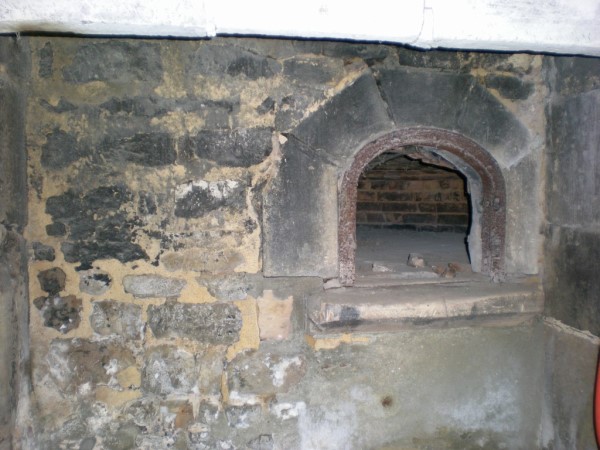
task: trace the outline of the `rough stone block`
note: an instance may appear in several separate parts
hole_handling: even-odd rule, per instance
[[[40,261],[49,261],[51,262],[55,260],[55,251],[53,247],[44,244],[36,241],[37,242],[33,242],[32,246],[34,253],[34,259]],[[2,241],[0,238],[0,245]]]
[[[81,271],[79,274],[80,278],[79,287],[81,291],[91,295],[98,296],[108,291],[112,284],[112,279],[108,273],[97,269],[92,269],[87,271]]]
[[[79,326],[81,317],[80,312],[82,308],[82,301],[73,295],[63,297],[56,295],[52,295],[48,297],[39,297],[34,300],[34,304],[41,313],[44,320],[44,326],[53,328],[65,334]]]
[[[38,280],[42,289],[50,295],[56,295],[65,288],[66,276],[65,272],[60,268],[56,267],[51,269],[45,270],[41,272],[37,275]]]
[[[142,389],[146,392],[161,395],[177,394],[184,395],[192,394],[197,387],[199,375],[199,366],[194,355],[182,349],[172,346],[159,346],[148,349],[146,353],[144,366],[142,376]]]
[[[263,281],[262,276],[256,274],[240,273],[227,274],[227,275],[208,277],[201,277],[197,278],[198,283],[206,287],[210,294],[214,297],[220,300],[228,300],[232,301],[245,299],[249,295],[256,297],[262,292]]]
[[[238,429],[247,429],[261,420],[261,415],[262,411],[260,405],[244,405],[242,406],[229,406],[225,408],[225,413],[229,426]]]
[[[123,83],[135,81],[149,81],[158,82],[162,79],[163,71],[159,45],[140,41],[106,41],[104,42],[95,42],[79,46],[70,65],[64,68],[62,72],[64,80],[74,83],[85,83],[93,81],[119,82]]]
[[[51,215],[53,222],[52,226],[45,228],[48,234],[63,232],[68,236],[61,246],[66,262],[81,262],[80,269],[90,269],[96,259],[114,258],[122,262],[132,261],[138,259],[146,259],[147,255],[139,245],[133,242],[135,238],[135,228],[138,223],[137,219],[127,217],[126,213],[120,210],[124,204],[132,205],[133,197],[127,188],[121,185],[103,186],[84,192],[69,190],[60,195],[50,197],[46,202],[46,212]]]
[[[253,450],[274,450],[274,443],[272,435],[268,434],[263,434],[249,441],[248,441],[246,445],[248,449]]]
[[[210,304],[195,304],[167,303],[159,306],[150,305],[148,309],[148,323],[155,337],[160,338],[170,338],[179,337],[206,343],[218,345],[229,345],[238,341],[242,322],[241,311],[235,305],[222,303]]]
[[[266,277],[305,276],[319,276],[325,278],[331,278],[337,275],[338,268],[337,253],[337,200],[337,171],[333,165],[329,165],[315,155],[313,151],[295,138],[291,138],[285,145],[279,172],[270,189],[265,195],[263,209],[263,270]]]
[[[134,163],[143,166],[154,167],[158,167],[168,165],[174,163],[176,159],[175,143],[173,138],[170,134],[162,132],[153,132],[149,133],[138,133],[132,136],[114,140],[110,138],[105,140],[100,146],[100,152],[107,157]]]
[[[180,149],[189,156],[194,155],[201,159],[209,160],[223,166],[234,167],[248,167],[260,163],[271,154],[272,147],[271,140],[272,132],[271,128],[255,128],[253,129],[221,130],[203,130],[194,136],[189,136],[183,139],[180,144]]]
[[[126,339],[139,339],[143,336],[142,308],[138,305],[113,301],[101,301],[93,303],[93,311],[90,317],[90,321],[93,331],[101,335],[119,335]]]
[[[74,338],[76,339],[56,339],[51,342],[46,359],[49,373],[63,392],[70,394],[92,392],[97,384],[103,384],[108,385],[115,374],[135,364],[135,358],[131,351],[118,342],[112,341],[106,341],[95,342],[84,339]],[[81,389],[82,385],[85,389]]]
[[[178,297],[183,289],[187,284],[185,280],[154,275],[145,274],[143,275],[128,275],[123,278],[123,285],[126,292],[132,294],[136,297],[141,298],[153,298]]]
[[[459,132],[476,141],[507,166],[527,148],[528,140],[528,131],[503,105],[469,75],[419,71],[407,69],[383,70],[378,73],[379,85],[384,98],[398,127],[417,126],[429,126]]]
[[[189,73],[220,77],[226,74],[232,77],[242,75],[251,80],[256,80],[260,78],[270,78],[281,72],[281,65],[274,59],[267,57],[248,51],[236,46],[215,44],[208,42],[204,42],[199,44],[193,55],[191,55],[187,68]]]
[[[600,61],[596,58],[592,58],[549,56],[545,56],[543,62],[545,68],[544,73],[549,83],[553,85],[555,91],[562,95],[573,95],[594,90],[600,89]]]
[[[237,210],[242,209],[245,205],[245,196],[246,188],[244,184],[237,180],[210,181],[201,180],[194,181],[178,186],[176,192],[176,201],[175,214],[177,217],[190,218],[197,218],[217,209],[226,208]]]
[[[263,397],[288,391],[304,377],[306,370],[306,362],[302,355],[289,356],[275,353],[265,350],[238,355],[227,367],[228,388],[231,396],[242,398],[257,396]]]
[[[65,168],[83,156],[84,153],[79,144],[76,136],[72,134],[56,128],[51,133],[46,136],[46,143],[42,146],[41,163],[43,167],[51,169],[61,169]]]

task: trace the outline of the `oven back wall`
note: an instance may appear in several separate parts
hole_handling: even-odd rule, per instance
[[[343,168],[304,145],[288,133],[347,87],[371,76],[372,68],[405,67],[408,74],[433,73],[434,80],[469,80],[486,99],[494,97],[518,117],[532,142],[543,129],[527,104],[539,100],[539,55],[431,54],[431,58],[393,47],[336,43],[238,39],[203,41],[150,41],[36,37],[31,39],[32,77],[27,105],[27,136],[29,191],[29,289],[31,300],[30,328],[37,448],[219,448],[377,448],[411,446],[497,447],[530,449],[538,447],[543,361],[543,334],[539,325],[491,329],[477,328],[426,330],[376,335],[347,334],[305,339],[304,297],[323,287],[320,276],[287,276],[285,260],[278,278],[263,278],[263,215],[270,214],[262,197],[281,181],[281,166],[322,187],[324,197],[333,201],[322,217],[335,218],[321,238],[335,242],[337,191],[322,180],[335,180]],[[511,186],[522,186],[525,172],[536,185],[538,148],[533,144],[501,160]],[[292,223],[318,211],[304,208],[316,199],[291,197],[286,214],[276,217],[278,230],[296,230]],[[537,226],[510,242],[526,243],[531,252],[512,265],[535,271]],[[514,204],[518,212],[530,208],[532,216],[510,218],[509,227],[537,221],[537,209],[525,202]],[[297,250],[307,261],[320,259],[308,245]],[[534,188],[526,198],[538,198]]]

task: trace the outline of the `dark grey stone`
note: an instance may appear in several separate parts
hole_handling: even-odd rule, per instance
[[[36,241],[32,243],[34,254],[34,258],[39,261],[55,261],[55,251],[53,247],[44,244]]]
[[[125,422],[120,425],[116,432],[108,431],[103,438],[103,446],[108,450],[129,450],[136,447],[136,440],[138,436],[142,431],[139,427],[132,423]]]
[[[125,292],[130,293],[139,298],[153,298],[178,297],[183,289],[186,285],[186,281],[178,278],[170,278],[157,275],[128,275],[123,278],[123,285]]]
[[[281,71],[281,65],[274,59],[245,50],[235,46],[209,43],[201,43],[191,57],[187,68],[189,72],[200,74],[220,77],[224,74],[234,77],[239,75],[243,75],[251,80],[273,77]]]
[[[552,90],[557,93],[563,95],[574,95],[598,89],[600,89],[600,58],[588,57],[547,56],[546,56],[545,55],[543,62],[545,77]]]
[[[51,269],[45,270],[41,272],[37,275],[41,288],[46,292],[51,295],[57,294],[65,288],[66,276],[65,272],[60,268],[56,267]]]
[[[82,440],[79,447],[79,450],[93,450],[96,444],[96,438],[94,437],[87,437]]]
[[[103,336],[112,335],[119,335],[126,339],[138,339],[142,338],[143,329],[142,314],[142,308],[138,305],[113,301],[93,302],[93,311],[90,317],[90,321],[93,331]]]
[[[468,54],[465,52],[461,52],[438,50],[433,50],[425,51],[409,49],[404,47],[398,47],[396,51],[398,55],[398,61],[402,66],[406,66],[422,68],[430,68],[454,71],[460,71]]]
[[[39,102],[40,105],[47,110],[54,113],[61,113],[73,111],[77,109],[77,106],[76,106],[62,97],[61,97],[57,105],[55,106],[51,104],[45,99],[40,99]]]
[[[102,143],[100,152],[105,155],[107,154],[122,160],[145,166],[154,167],[162,166],[174,163],[176,159],[175,141],[170,134],[161,132],[155,132],[153,133],[138,133],[132,136],[115,140],[109,138]]]
[[[38,75],[42,78],[51,78],[53,73],[53,50],[51,42],[46,42],[44,46],[38,51],[39,63]]]
[[[557,319],[570,326],[582,330],[586,330],[597,336],[600,335],[600,318],[597,312],[600,307],[600,278],[598,274],[597,261],[600,261],[600,232],[570,227],[551,226],[546,230],[544,283],[545,289],[545,306],[546,314]]]
[[[505,75],[491,74],[485,77],[485,85],[489,88],[496,89],[502,97],[514,100],[526,100],[534,91],[534,86],[532,82],[524,81],[518,77]]]
[[[310,85],[319,84],[324,84],[332,80],[341,70],[341,63],[339,66],[335,64],[330,60],[326,60],[319,58],[296,57],[285,60],[283,64],[283,72],[284,76],[291,78],[294,82],[303,83]]]
[[[252,129],[222,130],[204,130],[193,136],[188,136],[181,140],[180,147],[187,156],[195,155],[199,158],[213,161],[220,165],[232,167],[248,167],[260,163],[269,156],[272,150],[271,136],[273,131],[269,128],[256,128]]]
[[[146,350],[144,367],[142,373],[142,389],[147,393],[153,393],[158,395],[179,394],[187,395],[192,393],[196,387],[200,374],[200,366],[197,362],[193,354],[173,346],[162,345]]]
[[[177,196],[175,207],[175,216],[186,218],[196,218],[201,217],[212,211],[223,208],[234,210],[242,210],[245,206],[246,185],[237,181],[233,182],[231,180],[208,182],[202,180],[199,182],[193,182],[180,188],[182,194]]]
[[[57,128],[46,136],[46,142],[42,147],[41,163],[43,167],[53,169],[61,169],[65,168],[83,156],[83,152],[80,147],[76,137],[71,134]]]
[[[394,127],[378,89],[375,81],[371,74],[367,73],[359,78],[353,83],[311,115],[292,131],[293,135],[313,149],[327,161],[332,161],[341,166],[345,166],[348,158],[354,154],[365,141],[385,131],[391,131]]]
[[[108,273],[97,269],[92,269],[87,271],[81,271],[79,274],[80,278],[79,287],[81,291],[91,295],[97,296],[106,292],[112,284],[112,279]]]
[[[159,82],[162,78],[163,68],[160,53],[160,48],[158,44],[139,41],[108,41],[102,42],[96,41],[88,44],[82,44],[77,50],[70,65],[64,68],[62,72],[64,80],[75,83],[84,83],[92,81],[122,82],[143,81]]]
[[[34,304],[41,313],[44,321],[44,326],[52,328],[65,334],[74,329],[78,328],[81,319],[80,314],[82,307],[82,303],[81,299],[77,298],[73,295],[62,297],[58,295],[51,295],[48,297],[39,297],[34,300]]]
[[[358,58],[364,59],[368,63],[382,61],[392,54],[394,47],[392,46],[377,45],[342,42],[316,42],[312,45],[319,44],[322,46],[318,53],[328,56],[347,59]]]
[[[237,341],[242,324],[241,313],[237,307],[231,304],[216,303],[212,304],[199,304],[167,303],[159,306],[150,305],[148,309],[148,323],[155,337],[159,338],[178,337],[216,345],[229,345]]]
[[[600,148],[600,91],[597,90],[556,101],[548,111],[548,140],[549,150],[547,169],[547,205],[549,221],[554,224],[577,225],[595,228],[600,221],[600,210],[597,206],[600,202],[599,178],[600,170],[600,159],[598,155]]]
[[[265,195],[263,209],[263,257],[264,273],[266,277],[305,276],[335,277],[337,273],[337,194],[337,173],[334,167],[323,162],[312,149],[291,136],[283,150],[283,155],[278,175]],[[289,213],[293,210],[293,218]]]
[[[298,86],[297,88],[277,101],[275,120],[275,128],[280,131],[289,131],[301,122],[307,109],[316,102],[324,100],[325,96],[322,90],[307,86]]]
[[[398,70],[382,70],[378,76],[380,89],[398,127],[415,126],[427,126],[456,131],[474,140],[488,150],[496,149],[496,159],[512,160],[528,146],[528,130],[504,106],[470,76],[436,72],[426,72],[421,70],[402,69]]]
[[[91,268],[93,261],[100,259],[114,258],[122,262],[132,261],[138,259],[146,259],[147,255],[139,245],[133,242],[135,235],[135,227],[139,224],[138,219],[128,217],[124,212],[119,210],[123,205],[132,203],[133,197],[127,188],[121,185],[103,186],[81,193],[70,190],[61,195],[48,198],[46,202],[46,212],[52,216],[54,222],[53,227],[46,229],[47,233],[56,232],[61,232],[64,226],[67,239],[60,245],[67,262],[81,262],[79,269],[86,270]]]
[[[257,112],[262,115],[265,114],[269,113],[274,111],[276,103],[275,100],[270,97],[267,97],[256,109]]]
[[[66,228],[65,224],[61,222],[53,222],[53,223],[46,225],[46,233],[50,236],[60,237],[61,236],[65,236],[67,231]]]

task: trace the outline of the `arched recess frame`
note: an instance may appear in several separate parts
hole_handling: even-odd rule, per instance
[[[481,213],[480,222],[481,273],[488,274],[495,278],[504,273],[506,220],[506,192],[504,178],[496,161],[487,151],[474,141],[460,134],[442,129],[419,127],[396,130],[377,139],[364,146],[356,155],[350,167],[342,176],[339,194],[338,251],[339,263],[339,279],[342,284],[348,286],[354,284],[355,274],[356,230],[356,207],[358,179],[370,161],[382,153],[410,145],[436,148],[449,153],[476,172],[481,181],[480,206]]]

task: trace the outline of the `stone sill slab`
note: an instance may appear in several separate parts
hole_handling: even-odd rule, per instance
[[[485,279],[460,282],[417,284],[410,283],[393,285],[342,288],[326,290],[308,299],[309,331],[312,334],[355,331],[385,331],[431,327],[496,325],[501,326],[518,324],[527,321],[543,312],[543,296],[538,278],[532,277],[504,283],[492,283]]]

